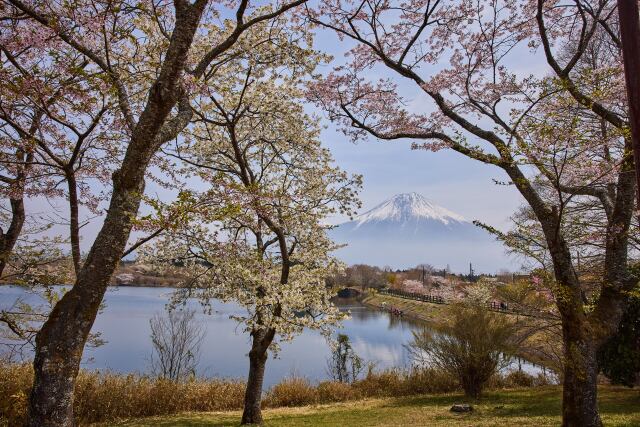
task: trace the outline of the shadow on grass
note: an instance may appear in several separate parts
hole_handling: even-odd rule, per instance
[[[311,426],[324,427],[333,426],[396,425],[427,425],[450,426],[456,425],[501,426],[521,425],[532,426],[548,426],[557,425],[560,421],[562,393],[559,387],[550,386],[530,389],[492,391],[477,400],[467,399],[461,394],[414,396],[371,401],[355,402],[349,404],[318,408],[308,408],[299,413],[286,410],[265,410],[266,426],[275,425],[285,427]],[[640,391],[614,387],[603,387],[600,391],[600,411],[608,424],[619,426],[640,425]],[[125,425],[131,427],[151,426],[168,427],[238,426],[240,420],[240,414],[221,413],[219,414],[184,414],[169,418],[159,417]],[[453,414],[448,409],[455,403],[470,403],[476,408],[472,414]]]
[[[175,416],[168,418],[163,417],[161,418],[154,417],[141,419],[136,423],[124,423],[125,426],[138,427],[138,426],[143,427],[151,426],[158,427],[219,427],[238,426],[240,423],[240,416],[217,416],[214,421],[209,414],[185,414],[183,415]]]
[[[561,416],[562,398],[562,390],[557,387],[552,386],[523,390],[508,390],[487,392],[484,396],[477,400],[468,398],[460,394],[398,398],[384,404],[383,407],[405,407],[409,406],[430,407],[437,407],[450,406],[456,403],[469,403],[476,408],[474,416],[483,417],[487,416],[494,417],[498,416],[507,418],[512,417],[557,417]],[[599,393],[599,412],[604,415],[608,414],[625,415],[637,414],[640,410],[640,390],[635,391],[622,387],[607,387],[601,389]]]
[[[609,387],[605,393],[600,393],[599,400],[599,410],[601,414],[625,414],[629,415],[638,413],[640,410],[640,390],[636,389],[634,390],[623,387]]]
[[[487,392],[479,399],[468,398],[463,395],[458,393],[454,394],[415,396],[395,398],[384,406],[439,406],[457,403],[468,403],[474,405],[483,405],[502,404],[515,402],[530,405],[543,406],[547,406],[551,403],[556,402],[560,399],[561,394],[557,387],[553,386],[528,389],[526,390],[519,389],[515,390],[509,390],[491,391]]]

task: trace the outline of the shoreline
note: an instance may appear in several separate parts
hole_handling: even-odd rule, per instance
[[[442,326],[447,319],[445,311],[446,305],[406,299],[388,295],[374,294],[366,296],[361,300],[364,305],[387,312],[381,303],[385,302],[390,306],[403,310],[403,316],[399,317],[424,322],[430,327],[437,330]],[[541,358],[540,355],[524,350],[515,355],[533,365],[544,367],[552,372],[556,372],[550,361]]]
[[[406,318],[427,323],[431,326],[435,326],[442,324],[442,320],[445,318],[443,309],[446,305],[410,300],[388,295],[374,294],[366,296],[360,300],[366,306],[387,312],[384,303],[402,310],[404,314],[399,318]]]

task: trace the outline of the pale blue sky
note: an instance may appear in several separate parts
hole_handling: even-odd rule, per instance
[[[504,230],[509,224],[508,218],[523,201],[516,188],[493,184],[493,180],[507,182],[507,176],[497,167],[480,163],[450,150],[444,150],[436,153],[410,149],[411,140],[382,141],[372,137],[355,145],[322,115],[328,127],[322,134],[322,141],[332,152],[339,166],[350,172],[362,174],[365,178],[361,196],[364,211],[399,193],[418,192],[434,202],[464,216],[469,220],[479,220]],[[418,90],[414,84],[383,68],[376,68],[367,78],[374,79],[390,77],[397,85],[400,92],[409,102],[409,107],[417,112],[428,112],[434,108],[427,97]],[[320,73],[327,73],[335,66],[345,62],[344,54],[352,44],[347,40],[340,41],[331,31],[318,29],[314,47],[332,55],[334,59],[331,64],[319,68]],[[523,52],[516,68],[523,73],[539,72],[545,65],[529,52]],[[310,111],[319,111],[310,106]]]
[[[327,128],[323,130],[321,137],[323,144],[331,150],[338,165],[348,172],[362,174],[365,182],[360,196],[363,203],[362,212],[399,193],[418,192],[437,204],[456,212],[469,220],[479,220],[505,231],[509,226],[508,218],[523,201],[521,197],[513,187],[494,185],[493,180],[506,181],[507,177],[499,168],[471,160],[450,150],[444,150],[436,153],[424,151],[414,151],[410,149],[411,140],[395,141],[380,141],[373,138],[354,144],[331,124],[326,117],[313,106],[307,105],[308,111],[320,114]],[[375,79],[382,77],[390,77],[397,83],[402,94],[410,101],[409,105],[418,112],[428,112],[433,108],[426,96],[417,91],[413,83],[405,81],[383,69],[376,69],[369,77]],[[344,55],[350,44],[346,41],[339,41],[331,32],[320,30],[315,43],[316,48],[334,56],[334,62],[320,67],[319,72],[325,73],[344,61]],[[56,209],[59,215],[67,217],[67,209],[63,200],[53,201],[53,205],[43,200],[30,200],[27,205],[31,213],[53,213]],[[102,223],[102,218],[92,218],[82,230],[82,247],[84,251],[89,249]],[[543,63],[528,55],[522,55],[523,60],[518,63],[523,72],[539,71]],[[147,182],[147,191],[168,200],[171,195],[151,182]],[[65,226],[56,226],[49,233],[67,235]],[[340,222],[343,218],[335,217],[330,222]],[[83,210],[85,219],[92,217]]]
[[[363,174],[364,182],[361,197],[364,211],[397,193],[418,192],[438,204],[462,215],[469,220],[479,220],[500,228],[508,226],[508,218],[522,202],[521,196],[514,188],[494,184],[492,180],[504,181],[508,178],[499,168],[471,160],[450,150],[444,150],[436,153],[410,149],[410,141],[382,141],[372,138],[360,143],[354,144],[332,126],[322,133],[323,142],[331,149],[338,165],[349,172]]]

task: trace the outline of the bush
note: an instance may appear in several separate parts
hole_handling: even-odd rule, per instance
[[[458,385],[456,379],[446,372],[438,369],[425,368],[408,370],[392,369],[380,372],[372,372],[371,370],[365,378],[354,383],[353,386],[359,391],[361,395],[368,397],[378,397],[401,396],[432,393],[447,393],[461,390]]]
[[[351,383],[357,379],[364,368],[364,360],[355,353],[351,345],[349,337],[344,334],[338,334],[336,340],[332,342],[332,354],[327,363],[327,371],[331,378],[336,381]]]
[[[361,398],[360,392],[350,385],[351,384],[335,381],[325,381],[319,383],[316,388],[317,398],[319,403],[325,403],[342,402]]]
[[[555,384],[552,379],[542,374],[535,375],[535,376],[523,371],[516,370],[514,371],[510,371],[503,375],[496,375],[489,380],[486,386],[491,389],[503,389],[524,388],[546,386]]]
[[[442,370],[430,368],[425,368],[421,369],[414,369],[408,372],[406,379],[406,395],[421,394],[430,394],[449,393],[460,390],[460,388],[455,378],[448,373]]]
[[[317,403],[316,391],[315,387],[306,379],[297,377],[293,377],[285,379],[281,382],[273,386],[267,393],[264,400],[263,405],[271,407],[302,406]]]
[[[504,378],[508,387],[514,388],[519,387],[530,387],[534,386],[536,379],[535,377],[523,371],[517,370],[509,372]]]
[[[403,380],[404,374],[401,370],[393,369],[380,372],[374,372],[370,370],[366,377],[361,380],[356,381],[353,385],[364,397],[379,397],[399,395],[403,395],[404,387]]]
[[[438,333],[425,329],[419,333],[414,333],[414,338],[409,347],[414,359],[426,366],[431,366],[447,373],[456,378],[468,397],[478,398],[489,380],[503,368],[508,365],[520,341],[516,324],[506,316],[493,313],[479,304],[458,304],[448,307],[451,322],[443,326]]]
[[[5,424],[2,422],[8,422],[8,425],[24,425],[27,407],[29,391],[32,383],[31,377],[32,373],[31,366],[24,364],[12,364],[6,365],[2,364],[0,374],[0,425]]]
[[[205,335],[204,327],[198,323],[195,317],[195,310],[187,309],[166,311],[155,314],[149,321],[150,325],[152,346],[151,363],[151,370],[156,376],[176,381],[180,381],[196,375],[196,367],[198,363],[201,345]]]

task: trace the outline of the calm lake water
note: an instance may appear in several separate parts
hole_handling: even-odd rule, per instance
[[[85,350],[83,367],[89,369],[107,369],[119,372],[148,372],[151,347],[149,319],[155,314],[163,312],[171,292],[170,288],[124,287],[113,287],[108,290],[105,300],[106,307],[97,317],[93,330],[100,333],[107,343],[97,348]],[[335,332],[348,335],[357,354],[367,361],[375,363],[378,369],[410,366],[410,361],[404,345],[412,339],[412,331],[417,330],[425,325],[360,305],[343,305],[341,309],[351,311],[351,317]],[[199,367],[199,376],[245,378],[248,371],[249,336],[236,321],[229,319],[230,314],[242,314],[242,308],[234,304],[213,303],[213,314],[203,314],[198,302],[192,300],[191,305],[197,312],[197,319],[204,326],[206,333],[202,346]],[[330,349],[324,337],[317,332],[307,330],[290,343],[283,343],[277,359],[269,358],[265,375],[265,385],[269,386],[288,376],[301,375],[313,381],[327,379],[327,359],[330,355]],[[33,296],[26,294],[20,287],[0,286],[0,307],[8,307],[19,297],[33,301]]]

